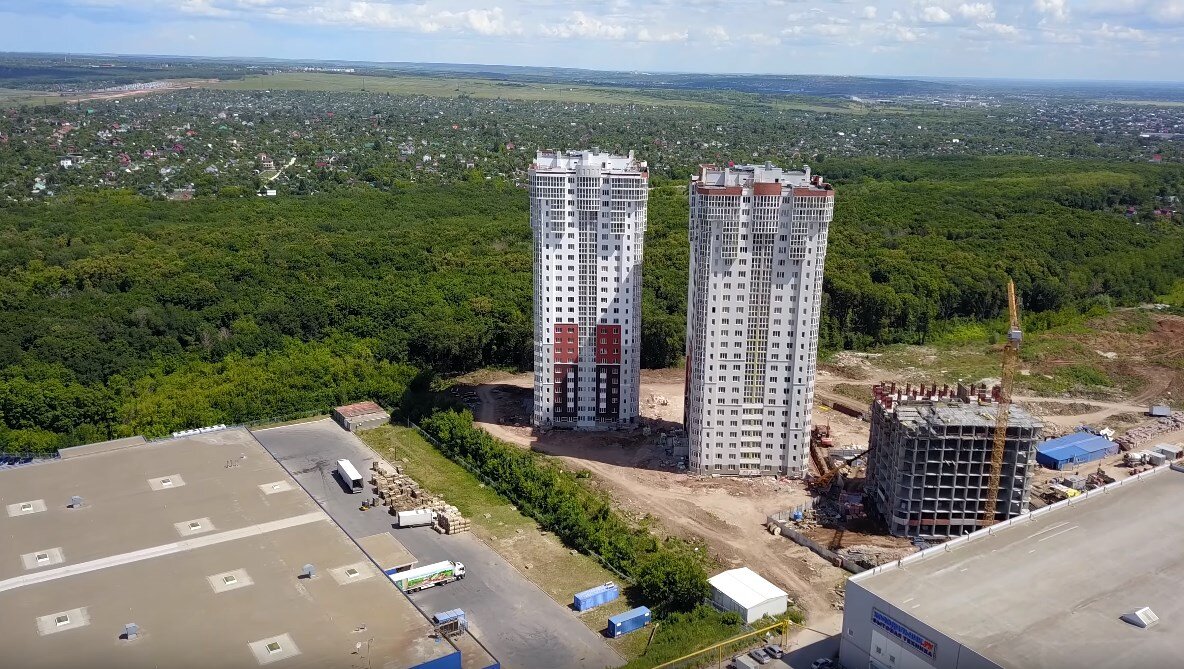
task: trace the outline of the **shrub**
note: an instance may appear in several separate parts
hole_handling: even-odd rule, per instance
[[[707,596],[706,572],[695,554],[681,541],[672,538],[662,542],[644,529],[631,526],[613,510],[609,498],[580,485],[576,476],[551,464],[538,455],[500,442],[474,426],[470,412],[443,411],[434,414],[422,422],[422,429],[434,438],[438,447],[448,456],[482,475],[496,491],[516,503],[522,511],[556,534],[567,546],[598,556],[612,568],[634,580],[641,599],[660,613],[691,610]]]

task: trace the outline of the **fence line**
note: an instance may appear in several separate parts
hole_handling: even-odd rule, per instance
[[[459,465],[472,474],[482,482],[500,495],[497,485],[482,472],[475,467],[465,458],[449,458],[449,460]],[[631,578],[619,570],[596,552],[589,550],[582,550],[582,552],[592,557],[600,564],[627,583],[634,582]],[[544,515],[527,502],[512,501],[515,508],[521,511],[541,525],[543,521],[539,519]],[[445,449],[441,446],[440,442],[408,418],[407,425],[414,430],[437,449],[444,453]]]

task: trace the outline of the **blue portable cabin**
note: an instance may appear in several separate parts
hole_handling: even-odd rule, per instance
[[[1118,452],[1118,445],[1105,437],[1086,431],[1080,431],[1075,433],[1041,443],[1037,447],[1036,457],[1038,464],[1047,468],[1058,470],[1075,465],[1098,460]]]
[[[432,622],[438,625],[445,624],[457,619],[461,625],[465,624],[465,612],[461,609],[454,609],[437,613],[432,616]]]
[[[573,608],[577,611],[584,611],[610,602],[618,598],[620,594],[619,586],[612,582],[608,582],[601,585],[575,594],[573,600]]]
[[[650,610],[646,606],[641,606],[626,612],[610,617],[608,623],[608,633],[610,637],[615,638],[630,632],[632,632],[648,625],[652,618]]]

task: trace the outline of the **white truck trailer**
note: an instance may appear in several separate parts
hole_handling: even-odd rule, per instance
[[[465,568],[462,563],[451,561],[442,561],[405,571],[388,574],[389,578],[403,591],[408,593],[443,584],[463,579],[465,575]]]
[[[401,528],[424,526],[432,524],[436,513],[430,509],[422,508],[419,509],[400,511],[396,513],[397,526]]]
[[[364,492],[365,486],[364,481],[361,475],[351,462],[347,459],[337,460],[337,470],[343,482],[348,486],[351,493],[355,493]]]

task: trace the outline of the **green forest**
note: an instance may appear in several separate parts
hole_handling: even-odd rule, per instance
[[[50,204],[0,206],[0,450],[38,452],[128,434],[158,435],[212,423],[240,423],[326,409],[342,402],[371,397],[396,410],[428,379],[489,366],[526,369],[532,361],[531,246],[526,192],[508,181],[479,179],[444,186],[408,184],[383,192],[365,188],[299,197],[159,201],[117,191],[59,198]],[[1001,311],[1007,277],[1015,278],[1026,314],[1143,302],[1169,292],[1184,273],[1184,227],[1150,214],[1157,197],[1184,191],[1184,166],[1023,158],[833,159],[813,164],[838,190],[824,283],[822,346],[830,350],[929,340],[958,323],[995,318]],[[651,191],[644,271],[643,366],[678,365],[684,347],[687,265],[687,203],[682,181],[664,181]]]

